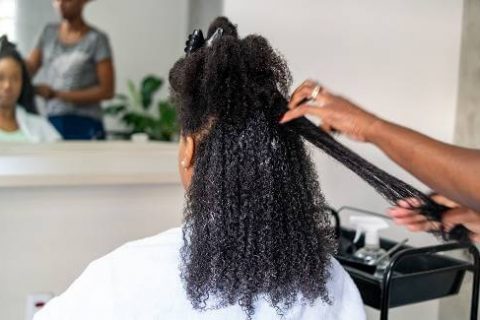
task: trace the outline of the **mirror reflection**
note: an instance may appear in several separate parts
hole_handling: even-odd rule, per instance
[[[182,51],[181,47],[189,24],[190,16],[199,16],[188,12],[188,1],[168,2],[163,5],[148,3],[133,12],[126,2],[98,1],[18,1],[2,0],[1,31],[10,47],[15,46],[17,55],[22,57],[34,86],[35,107],[23,107],[29,114],[39,114],[56,130],[62,140],[129,140],[133,138],[166,141],[176,141],[178,137],[178,128],[175,109],[169,100],[166,79],[168,67]],[[208,16],[219,15],[221,6],[208,5],[212,11]],[[2,131],[14,132],[12,140],[20,133],[7,126]],[[110,9],[113,4],[119,15],[111,15]],[[157,29],[173,30],[159,36]],[[36,137],[35,142],[43,142],[53,140]],[[125,29],[126,21],[134,21],[133,26]],[[132,49],[138,52],[133,60],[130,53]],[[30,86],[26,78],[21,89]],[[158,42],[151,44],[154,37]]]

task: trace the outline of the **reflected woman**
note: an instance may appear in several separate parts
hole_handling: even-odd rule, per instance
[[[46,100],[46,110],[49,119],[65,139],[86,140],[106,138],[102,118],[101,101],[112,98],[114,93],[114,69],[111,50],[107,35],[85,22],[83,15],[84,8],[89,0],[53,0],[54,6],[61,16],[61,22],[47,25],[44,29],[35,48],[28,59],[29,70],[32,76],[40,70],[42,74],[42,83],[36,86],[36,93]]]
[[[13,44],[9,42],[6,36],[0,37],[0,143],[5,142],[50,142],[62,139],[59,134],[48,121],[36,114],[37,112],[34,100],[34,94],[33,89],[27,69],[23,60]]]

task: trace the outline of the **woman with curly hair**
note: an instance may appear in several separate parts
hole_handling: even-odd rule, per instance
[[[187,41],[186,56],[177,61],[169,73],[172,95],[179,108],[182,133],[179,154],[179,170],[186,193],[186,203],[182,228],[173,229],[150,238],[127,244],[91,264],[83,274],[64,294],[50,302],[34,319],[324,319],[365,319],[362,301],[352,280],[333,257],[335,244],[327,212],[327,206],[319,188],[318,179],[300,136],[278,122],[286,109],[291,77],[286,63],[271,47],[265,38],[255,35],[240,39],[234,26],[225,18],[218,18],[210,25],[206,41],[198,30]]]

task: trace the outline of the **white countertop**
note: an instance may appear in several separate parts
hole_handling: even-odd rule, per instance
[[[122,142],[110,142],[65,142],[50,144],[0,144],[0,188],[11,187],[54,186],[107,185],[156,184],[180,184],[177,168],[177,154],[178,144],[171,143],[148,142],[144,143]]]

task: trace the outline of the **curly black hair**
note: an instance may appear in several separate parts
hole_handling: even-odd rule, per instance
[[[187,194],[183,229],[184,245],[181,251],[182,261],[182,278],[185,282],[187,294],[194,308],[204,310],[238,303],[250,318],[254,313],[256,299],[265,298],[281,315],[297,301],[312,302],[318,298],[329,303],[326,283],[329,277],[330,258],[335,247],[327,206],[320,190],[317,176],[300,136],[281,126],[278,121],[287,108],[287,96],[291,81],[289,69],[281,56],[274,51],[265,38],[257,35],[238,38],[236,27],[222,17],[213,21],[207,36],[211,36],[217,28],[223,28],[223,37],[210,47],[203,47],[176,62],[170,73],[171,94],[179,109],[182,134],[194,136],[197,143],[195,151],[194,172]]]
[[[33,85],[27,68],[25,62],[20,53],[16,48],[15,44],[8,41],[7,37],[4,35],[0,37],[0,60],[8,58],[15,60],[21,68],[22,76],[22,87],[20,95],[18,99],[17,103],[21,106],[28,112],[34,114],[38,114],[37,107],[35,101],[35,93]]]

